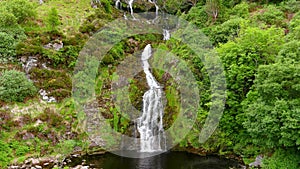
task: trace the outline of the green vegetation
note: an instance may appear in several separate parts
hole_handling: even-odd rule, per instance
[[[90,77],[92,70],[96,70],[98,65],[96,58],[91,57],[87,58],[86,66],[91,69],[73,75],[73,71],[79,53],[90,37],[109,22],[118,17],[122,17],[123,13],[115,8],[113,0],[102,0],[93,9],[89,0],[47,0],[40,6],[37,1],[25,0],[1,0],[0,5],[0,123],[0,168],[5,168],[14,161],[23,162],[26,158],[61,154],[65,156],[78,149],[84,152],[91,151],[87,134],[78,127],[85,124],[77,118],[85,116],[76,109],[76,103],[93,99],[81,96],[95,96],[100,107],[99,113],[109,122],[114,130],[131,136],[134,125],[127,114],[121,112],[112,100],[112,82],[116,77],[117,66],[124,60],[150,43],[153,47],[169,51],[187,62],[197,81],[201,98],[196,123],[185,139],[180,142],[179,148],[204,154],[216,153],[230,157],[240,157],[247,164],[253,161],[258,154],[264,157],[262,169],[299,168],[300,130],[300,117],[299,113],[300,99],[300,2],[295,0],[274,1],[262,0],[243,1],[239,0],[175,0],[157,1],[162,11],[181,17],[192,23],[208,37],[223,63],[227,86],[227,95],[224,113],[218,127],[209,140],[203,144],[199,143],[199,134],[204,124],[212,104],[211,85],[207,70],[202,61],[187,45],[174,39],[162,41],[162,35],[152,34],[136,35],[123,40],[115,45],[105,56],[100,65],[99,70]],[[167,102],[165,108],[164,127],[169,128],[176,119],[180,108],[180,93],[175,78],[166,72],[154,68],[152,71],[159,83],[163,84]],[[130,80],[128,90],[130,102],[139,111],[142,106],[142,97],[147,88],[144,75],[141,71]],[[49,95],[56,98],[57,103],[43,103],[37,95],[37,89],[45,89]],[[21,65],[31,56],[38,60],[37,66],[25,73],[21,72]],[[144,4],[137,0],[134,5],[135,11],[155,11],[154,5],[148,3]],[[73,82],[77,83],[79,91],[72,87]],[[88,81],[91,86],[81,85]],[[177,132],[187,133],[183,129]],[[70,79],[74,75],[75,82]],[[95,83],[95,91],[91,87]],[[70,99],[72,91],[74,99]],[[122,9],[126,9],[125,2]]]
[[[56,28],[60,23],[58,12],[56,8],[51,8],[51,9],[48,15],[48,20],[47,18],[48,23],[51,28],[52,31],[56,29]]]
[[[0,77],[0,100],[7,102],[15,102],[13,101],[22,102],[27,97],[31,97],[35,95],[37,91],[35,87],[32,82],[28,80],[25,74],[25,73],[14,70],[9,70],[2,72],[2,73]]]

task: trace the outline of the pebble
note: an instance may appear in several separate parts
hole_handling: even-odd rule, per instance
[[[38,165],[35,165],[35,168],[38,169],[42,169],[42,167]]]

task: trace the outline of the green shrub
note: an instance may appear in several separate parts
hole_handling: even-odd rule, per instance
[[[220,43],[225,43],[229,40],[233,40],[236,36],[237,38],[240,28],[240,26],[242,22],[244,19],[238,18],[234,18],[236,19],[231,19],[225,22],[224,23],[213,28],[211,34],[211,40],[212,40],[214,45],[216,45]]]
[[[20,142],[16,141],[12,141],[10,146],[14,151],[16,156],[22,156],[29,152],[29,147],[25,145],[24,145]]]
[[[57,9],[55,8],[51,8],[51,9],[48,15],[47,22],[48,24],[51,28],[51,30],[55,30],[56,28],[60,23],[60,22]]]
[[[296,27],[300,26],[300,12],[297,12],[292,19],[289,24],[289,28],[292,32]]]
[[[111,14],[112,12],[112,6],[111,6],[109,1],[107,0],[102,0],[101,3],[103,3],[104,8],[107,13]]]
[[[4,142],[1,139],[0,142],[0,168],[5,168],[9,163],[12,159],[12,151],[8,144]]]
[[[17,101],[20,102],[24,101],[25,98],[31,96],[31,97],[35,95],[37,91],[37,90],[31,81],[30,81],[26,78],[25,73],[14,70],[3,71],[0,77],[0,100],[7,102]]]
[[[13,14],[17,18],[17,22],[19,23],[23,23],[30,18],[34,17],[36,14],[35,8],[34,7],[32,3],[27,0],[9,0],[11,1],[6,1],[6,6],[7,10]]]
[[[15,39],[13,37],[6,33],[2,32],[0,32],[0,62],[4,62],[14,60],[12,59],[16,56],[15,45]]]
[[[300,10],[300,2],[297,0],[291,0],[287,1],[284,1],[280,3],[280,6],[282,10],[286,12],[295,13]]]
[[[26,37],[25,30],[21,27],[17,25],[18,26],[12,27],[0,27],[0,32],[3,32],[8,34],[14,38],[15,39],[15,43],[16,43],[22,40],[26,39]]]
[[[17,18],[11,13],[5,10],[0,10],[0,27],[15,26],[17,25]]]
[[[269,25],[285,26],[284,23],[285,16],[283,12],[275,6],[271,5],[270,5],[262,11],[262,13],[257,16],[258,20],[262,21]]]
[[[199,27],[200,28],[202,28],[208,25],[208,16],[206,12],[204,7],[200,6],[194,6],[196,7],[192,7],[188,13],[189,14],[183,15],[183,18]]]
[[[300,167],[300,162],[299,164],[300,158],[300,153],[295,150],[288,150],[278,149],[280,150],[276,150],[274,154],[270,157],[263,160],[262,168],[265,169],[299,169]]]
[[[231,15],[236,15],[240,17],[245,18],[249,17],[250,13],[249,12],[249,8],[250,8],[248,3],[242,2],[244,3],[241,3],[237,5],[233,8],[232,9],[230,12]]]

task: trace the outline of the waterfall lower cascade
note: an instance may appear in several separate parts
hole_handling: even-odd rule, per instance
[[[147,152],[166,151],[166,138],[165,133],[163,127],[163,116],[164,108],[162,100],[162,96],[163,92],[162,88],[150,71],[150,66],[148,60],[151,56],[151,46],[152,45],[148,44],[142,53],[141,59],[143,65],[143,69],[146,75],[147,83],[150,88],[143,96],[143,111],[142,115],[138,120],[137,128],[140,134],[140,152]]]

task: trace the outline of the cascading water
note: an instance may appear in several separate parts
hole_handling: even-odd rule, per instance
[[[137,128],[140,134],[140,152],[151,152],[162,151],[166,150],[166,140],[165,133],[163,127],[163,114],[164,108],[162,100],[162,96],[163,92],[162,88],[156,80],[150,71],[150,66],[148,60],[151,56],[151,46],[152,45],[148,44],[142,53],[141,59],[142,61],[144,73],[146,74],[147,83],[150,88],[143,96],[143,111],[142,115],[138,120]]]
[[[163,29],[163,40],[169,40],[171,36],[170,33],[170,31],[166,29]]]

